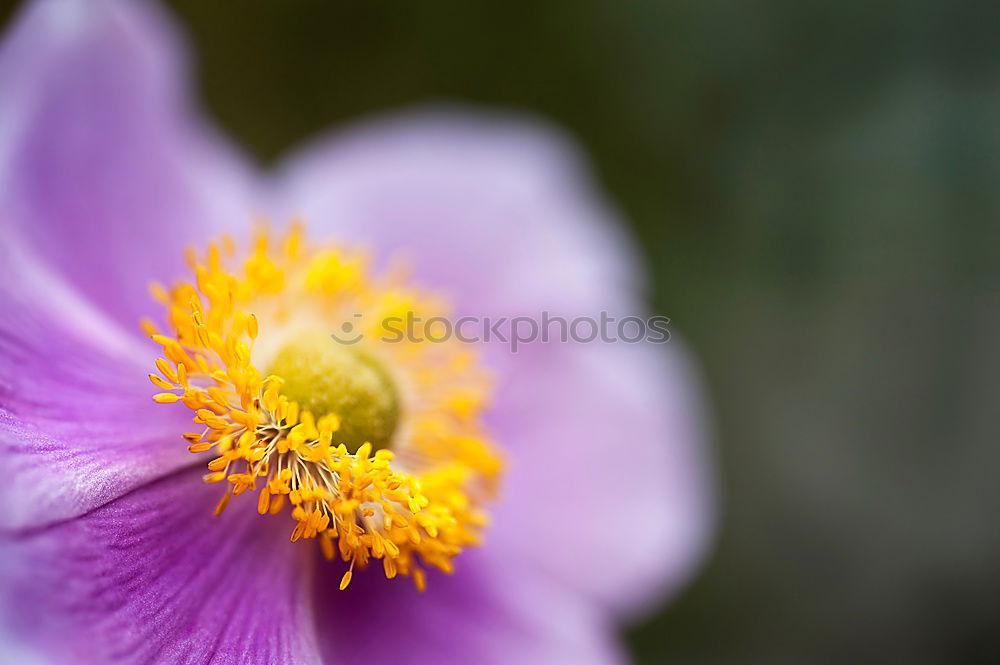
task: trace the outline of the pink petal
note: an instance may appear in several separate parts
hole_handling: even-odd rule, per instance
[[[515,566],[534,565],[572,588],[581,590],[618,612],[633,612],[677,589],[693,572],[705,550],[714,520],[711,486],[699,386],[686,353],[675,340],[662,347],[646,344],[571,344],[529,348],[512,357],[489,420],[499,439],[511,448],[501,501],[496,507],[488,545],[503,549]]]
[[[312,548],[288,542],[289,519],[257,515],[253,496],[236,497],[219,519],[212,516],[212,506],[223,492],[219,485],[204,485],[200,470],[181,472],[139,489],[81,517],[3,540],[2,612],[9,631],[20,639],[20,649],[48,655],[54,662],[90,664],[209,663],[249,665],[319,664],[308,593]]]
[[[539,316],[543,310],[569,317],[641,313],[637,261],[609,207],[599,199],[575,151],[553,131],[512,117],[428,110],[377,121],[321,142],[290,163],[281,189],[288,211],[301,213],[305,222],[344,240],[371,244],[380,259],[398,252],[409,258],[415,278],[454,297],[459,314]],[[510,470],[489,542],[506,551],[510,566],[541,569],[619,611],[634,609],[683,582],[697,563],[711,530],[712,514],[699,388],[685,351],[674,342],[663,347],[592,344],[574,347],[558,344],[530,346],[516,355],[494,345],[487,351],[501,387],[491,418],[501,443],[510,448]]]
[[[172,27],[152,4],[103,0],[42,0],[27,6],[4,38],[0,55],[0,194],[5,240],[18,235],[26,247],[62,273],[79,291],[126,326],[135,326],[141,315],[155,309],[146,291],[151,280],[173,280],[182,273],[184,246],[205,238],[221,225],[249,223],[251,178],[226,147],[206,130],[187,103],[185,71]]]
[[[532,314],[544,309],[562,311],[618,304],[634,283],[630,248],[605,205],[590,193],[575,153],[550,130],[512,118],[441,111],[426,111],[378,120],[317,143],[289,162],[279,188],[286,215],[298,215],[318,232],[371,247],[380,258],[402,255],[412,267],[415,278],[452,296],[463,314]]]
[[[513,569],[498,564],[482,552],[470,552],[461,556],[455,575],[430,574],[427,591],[419,594],[408,580],[386,580],[377,564],[374,570],[356,571],[350,586],[343,593],[337,590],[341,570],[329,564],[319,567],[316,587],[317,631],[325,660],[329,665],[364,663],[368,665],[510,665],[613,665],[624,660],[608,623],[596,608],[528,570],[513,576]]]
[[[61,279],[8,240],[0,248],[0,349],[0,455],[6,476],[0,487],[0,526],[11,529],[42,525],[86,512],[132,489],[142,483],[194,462],[180,435],[191,427],[189,410],[179,405],[156,405],[151,397],[158,390],[146,379],[156,352],[88,303]]]

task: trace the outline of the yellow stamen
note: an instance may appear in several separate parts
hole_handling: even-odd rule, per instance
[[[377,279],[369,273],[366,257],[331,248],[311,249],[295,227],[282,241],[261,232],[246,256],[240,259],[230,238],[209,246],[203,258],[192,250],[186,256],[195,278],[169,288],[152,287],[153,296],[167,305],[167,325],[163,334],[153,324],[143,326],[164,350],[149,381],[160,391],[152,399],[161,404],[181,403],[193,411],[197,430],[183,435],[191,453],[212,452],[205,482],[229,481],[215,512],[220,515],[234,496],[258,490],[257,511],[262,515],[279,514],[290,503],[291,540],[318,538],[324,556],[350,562],[340,587],[349,585],[356,565],[363,570],[371,559],[381,559],[385,577],[411,576],[418,590],[427,587],[423,564],[451,573],[454,559],[464,548],[478,544],[487,519],[483,507],[493,491],[503,464],[479,423],[489,395],[489,382],[468,348],[457,342],[425,344],[404,340],[393,344],[382,339],[388,317],[416,311],[422,321],[443,313],[440,304],[395,277]],[[329,334],[349,330],[359,338],[340,344]]]
[[[222,513],[228,504],[231,498],[232,494],[226,493],[221,499],[218,503],[213,514],[217,517]]]
[[[341,580],[339,587],[341,591],[345,590],[349,585],[352,579],[353,569],[349,569],[349,570],[345,572]]]

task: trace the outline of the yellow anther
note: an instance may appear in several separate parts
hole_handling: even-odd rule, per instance
[[[148,376],[149,379],[154,385],[163,390],[171,390],[176,389],[174,385],[155,374],[150,373]]]
[[[352,579],[353,571],[349,569],[342,577],[339,588],[342,591],[346,589],[350,583]]]
[[[217,517],[222,513],[228,504],[232,495],[228,493],[221,498],[216,507],[213,514]]]

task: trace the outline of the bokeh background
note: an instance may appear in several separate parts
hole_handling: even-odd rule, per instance
[[[392,2],[381,0],[242,0],[238,3],[185,0],[169,3],[192,38],[202,99],[221,126],[265,164],[329,126],[416,102],[455,100],[537,113],[568,129],[591,155],[601,185],[625,212],[649,264],[652,309],[669,316],[701,357],[713,406],[723,520],[713,552],[699,577],[670,605],[629,629],[629,643],[640,663],[748,664],[765,663],[1000,663],[1000,352],[1000,3],[777,0],[742,2],[711,0],[547,0]]]

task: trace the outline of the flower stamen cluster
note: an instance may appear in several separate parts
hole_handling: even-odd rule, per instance
[[[386,577],[410,576],[421,591],[426,587],[425,565],[450,573],[455,555],[478,542],[487,517],[483,509],[501,469],[500,457],[481,429],[480,416],[489,395],[489,381],[468,350],[456,344],[378,346],[374,341],[361,351],[393,380],[375,384],[369,403],[352,381],[359,375],[351,352],[328,353],[319,346],[337,343],[315,332],[332,328],[361,310],[370,316],[372,326],[399,309],[434,303],[398,279],[373,280],[363,257],[332,249],[304,250],[300,229],[293,228],[274,251],[271,235],[261,232],[250,255],[239,263],[231,240],[210,245],[204,259],[188,254],[195,282],[181,282],[170,289],[154,286],[153,295],[167,307],[168,333],[161,334],[150,321],[143,325],[163,351],[149,380],[162,391],[153,398],[162,404],[180,403],[193,411],[196,430],[183,435],[191,453],[213,453],[204,481],[228,486],[214,511],[219,515],[235,496],[257,491],[257,512],[274,516],[287,510],[294,521],[290,540],[317,539],[325,557],[349,563],[340,588],[349,585],[355,567],[365,568],[373,558],[381,561]],[[279,362],[286,375],[260,371],[276,358],[297,354],[320,354],[307,375]],[[359,432],[373,431],[392,432],[384,447],[354,440]],[[395,421],[378,404],[397,404],[401,404],[398,427]],[[291,396],[309,395],[311,390],[324,393],[309,401],[316,413]],[[303,330],[320,340],[303,346]],[[316,379],[316,373],[339,379],[328,384]]]

